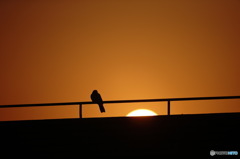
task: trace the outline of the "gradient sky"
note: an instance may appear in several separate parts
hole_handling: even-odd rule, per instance
[[[90,101],[90,95],[93,89],[97,89],[101,93],[104,100],[116,100],[162,98],[213,96],[223,96],[240,95],[240,38],[240,0],[234,0],[152,0],[70,0],[48,1],[36,0],[32,1],[0,0],[0,67],[1,71],[0,86],[0,105],[13,104],[64,102]],[[0,120],[70,118],[78,117],[78,106],[61,107],[9,108],[0,109]],[[201,113],[240,112],[240,100],[177,102],[172,103],[172,114]],[[121,104],[105,105],[107,113],[101,114],[96,105],[85,105],[83,117],[124,116],[133,110],[139,108],[150,109],[161,115],[166,113],[166,103],[144,103],[136,104]]]

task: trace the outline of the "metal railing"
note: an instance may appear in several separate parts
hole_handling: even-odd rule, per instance
[[[131,100],[119,100],[103,101],[104,104],[121,103],[130,103],[147,102],[167,102],[167,114],[170,115],[170,102],[177,101],[185,101],[204,100],[211,100],[230,99],[240,99],[240,96],[218,96],[214,97],[196,97],[178,98],[171,98],[153,99],[149,99]],[[31,107],[48,106],[53,106],[72,105],[79,105],[79,117],[82,118],[82,112],[83,114],[82,107],[84,105],[92,104],[96,104],[96,103],[88,101],[89,102],[75,102],[57,103],[45,103],[31,104],[27,104],[9,105],[0,105],[0,108],[4,108],[23,107]]]

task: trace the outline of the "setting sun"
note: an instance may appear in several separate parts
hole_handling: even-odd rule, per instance
[[[146,109],[138,109],[136,110],[135,110],[127,114],[127,116],[153,116],[158,115],[156,113],[150,110]]]

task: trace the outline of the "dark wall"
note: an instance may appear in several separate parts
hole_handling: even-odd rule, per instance
[[[14,157],[37,158],[81,158],[84,156],[92,157],[90,156],[147,156],[175,156],[210,157],[210,150],[221,151],[240,151],[239,145],[240,141],[239,133],[240,117],[240,113],[230,113],[227,114],[184,115],[163,116],[149,117],[133,117],[111,118],[77,119],[47,120],[25,121],[18,121],[0,122],[1,146],[1,154],[4,154],[10,158]]]

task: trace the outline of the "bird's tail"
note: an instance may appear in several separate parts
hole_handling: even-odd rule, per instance
[[[105,109],[102,103],[99,103],[99,106],[101,113],[105,112]]]

